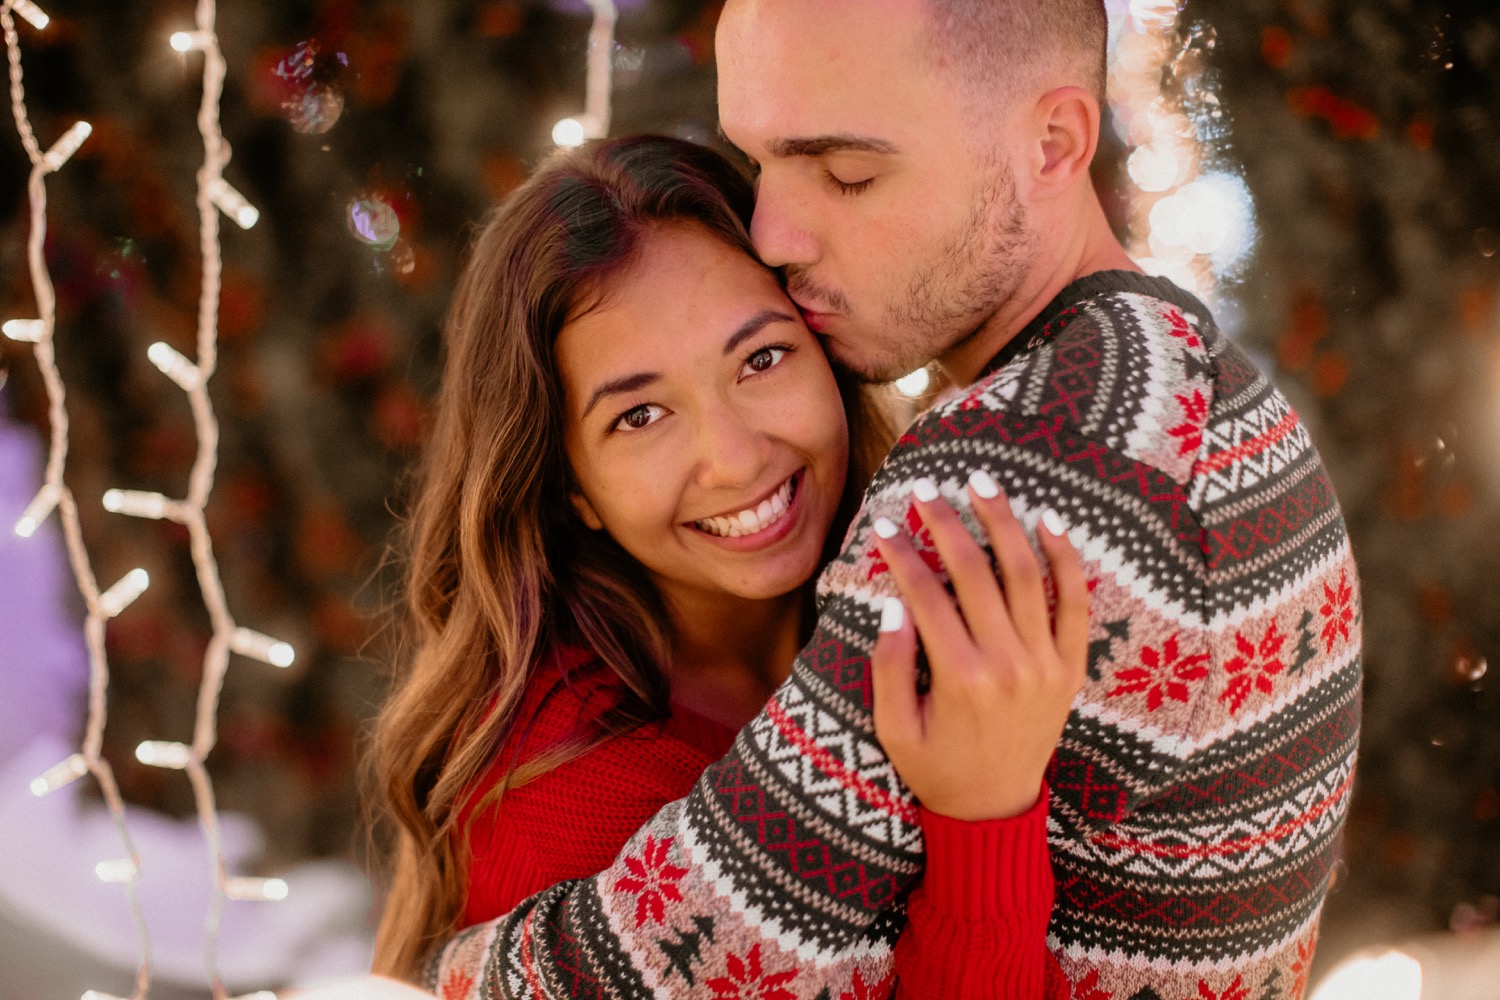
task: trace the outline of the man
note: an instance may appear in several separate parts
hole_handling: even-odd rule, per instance
[[[1352,775],[1360,678],[1357,588],[1347,537],[1322,465],[1288,404],[1217,330],[1202,303],[1136,269],[1110,232],[1087,174],[1098,141],[1107,27],[1101,0],[727,0],[718,31],[721,128],[760,170],[753,236],[836,361],[876,381],[937,361],[960,393],[918,419],[891,451],[845,548],[820,581],[820,620],[788,683],[686,801],[666,807],[598,879],[545,892],[503,922],[463,934],[441,956],[434,983],[484,995],[688,995],[801,996],[875,996],[899,917],[885,911],[915,884],[923,824],[870,732],[865,680],[882,598],[894,590],[872,534],[878,518],[911,524],[913,486],[927,480],[963,507],[962,486],[976,469],[993,475],[1028,522],[1052,507],[1070,524],[1092,587],[1090,669],[1051,766],[1049,834],[1058,894],[1048,939],[1055,960],[1045,986],[1034,964],[1001,994],[1116,1000],[1288,1000],[1302,996]],[[933,872],[913,904],[947,909],[955,923],[1005,909],[1004,879]],[[674,901],[660,927],[626,919],[643,862],[670,874]]]
[[[1012,499],[1057,509],[1081,533],[1094,582],[1091,680],[1078,700],[1053,766],[1051,842],[1059,892],[1049,940],[1080,997],[1300,997],[1352,775],[1360,666],[1355,571],[1336,504],[1320,462],[1290,407],[1214,327],[1205,307],[1168,284],[1141,276],[1112,234],[1086,172],[1096,147],[1105,76],[1106,17],[1101,0],[872,2],[868,0],[729,0],[718,29],[721,128],[760,169],[753,235],[762,258],[785,269],[789,291],[837,361],[873,380],[890,380],[936,358],[952,384],[975,387],[943,417],[915,429],[933,464],[997,463]]]

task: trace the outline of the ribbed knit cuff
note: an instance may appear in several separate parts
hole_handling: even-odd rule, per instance
[[[1044,782],[1036,803],[1026,812],[1012,818],[977,821],[958,820],[918,808],[925,839],[927,858],[924,885],[929,905],[937,911],[959,920],[1011,922],[1041,914],[1044,924],[1053,904],[1054,884],[1047,847],[1046,822],[1050,795]]]

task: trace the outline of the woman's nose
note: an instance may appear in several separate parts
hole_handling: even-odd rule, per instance
[[[770,437],[746,415],[735,409],[726,407],[704,415],[696,437],[698,456],[698,480],[701,486],[712,489],[739,488],[757,485],[770,457]]]

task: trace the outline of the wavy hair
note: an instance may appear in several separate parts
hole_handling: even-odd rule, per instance
[[[555,154],[493,212],[473,242],[444,330],[445,363],[434,423],[399,546],[405,559],[405,621],[398,628],[405,672],[374,725],[371,760],[379,809],[397,825],[391,887],[376,939],[374,971],[404,979],[416,975],[419,963],[453,928],[465,895],[467,867],[458,826],[467,797],[504,742],[534,665],[557,644],[574,644],[592,651],[622,682],[624,696],[593,735],[510,770],[496,793],[523,784],[613,735],[666,716],[670,628],[664,608],[642,568],[604,533],[586,530],[566,497],[572,479],[564,448],[564,408],[553,343],[567,322],[597,305],[612,281],[625,275],[654,227],[692,223],[756,260],[747,230],[754,199],[752,185],[733,164],[709,149],[661,136],[596,141]],[[848,380],[840,377],[859,467],[884,452],[868,431],[880,423]],[[843,524],[857,502],[859,486],[850,483]]]

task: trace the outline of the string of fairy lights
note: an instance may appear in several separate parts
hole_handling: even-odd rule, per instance
[[[198,0],[194,30],[172,34],[169,45],[178,52],[200,52],[204,62],[202,99],[197,119],[205,156],[196,176],[202,264],[195,361],[162,341],[148,348],[147,359],[188,396],[198,442],[186,496],[176,500],[159,493],[111,489],[101,498],[105,510],[130,517],[174,521],[187,529],[192,562],[213,629],[204,656],[192,742],[146,741],[137,746],[136,757],[143,765],[183,771],[189,779],[210,859],[212,890],[206,921],[205,966],[215,1000],[227,998],[217,961],[220,920],[226,900],[279,900],[288,894],[283,879],[233,876],[226,870],[213,785],[205,763],[216,743],[219,696],[233,652],[280,667],[290,666],[295,655],[291,645],[237,624],[229,612],[204,513],[217,465],[219,426],[207,390],[216,367],[222,264],[219,212],[248,229],[258,221],[258,212],[223,176],[230,154],[220,128],[219,111],[226,66],[215,31],[216,0]],[[93,132],[88,122],[77,122],[44,152],[37,141],[26,108],[17,15],[38,31],[46,31],[51,19],[33,0],[4,0],[0,10],[9,64],[11,106],[17,130],[32,166],[29,179],[30,223],[28,259],[38,316],[5,321],[2,332],[11,339],[30,343],[46,388],[51,434],[43,485],[13,529],[29,538],[54,512],[59,517],[73,573],[86,607],[85,633],[90,665],[88,716],[81,749],[31,782],[32,791],[40,797],[88,774],[98,783],[120,839],[124,857],[100,861],[95,870],[101,881],[123,885],[139,933],[141,954],[132,1000],[145,1000],[151,984],[151,945],[136,889],[142,867],[126,823],[124,806],[111,767],[101,754],[110,677],[105,645],[105,625],[144,593],[151,582],[145,569],[135,569],[101,591],[83,543],[77,501],[64,480],[70,440],[65,387],[55,356],[56,297],[44,254],[47,218],[46,178],[64,167]],[[83,1000],[119,1000],[92,989]]]

